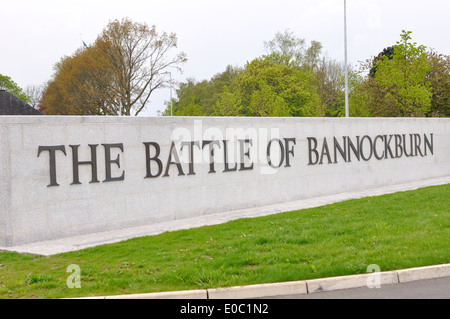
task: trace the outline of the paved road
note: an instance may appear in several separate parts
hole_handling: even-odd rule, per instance
[[[292,295],[270,298],[267,299],[450,299],[450,276],[442,278],[394,284],[392,285],[383,285],[380,289],[358,288],[316,293],[305,295]]]

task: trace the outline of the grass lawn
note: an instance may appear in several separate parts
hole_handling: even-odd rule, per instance
[[[450,185],[445,185],[381,196],[348,201],[321,207],[258,218],[237,220],[220,225],[166,233],[156,236],[134,239],[115,244],[91,248],[75,252],[46,257],[0,251],[0,298],[53,298],[124,294],[196,289],[288,281],[365,273],[369,265],[376,264],[384,271],[446,263],[450,263]],[[77,264],[81,270],[81,288],[68,289],[66,282],[68,277],[67,266]]]

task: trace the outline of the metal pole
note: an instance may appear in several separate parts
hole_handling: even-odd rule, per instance
[[[348,90],[348,66],[347,45],[347,17],[346,10],[347,12],[346,0],[344,0],[344,31],[345,51],[345,109],[347,119],[349,116],[349,109]]]
[[[173,116],[173,107],[172,92],[172,79],[171,72],[168,72],[170,76],[170,96],[171,112],[171,116]]]

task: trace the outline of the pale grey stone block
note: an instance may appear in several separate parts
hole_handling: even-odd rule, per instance
[[[126,201],[123,196],[111,194],[110,196],[98,198],[90,199],[89,200],[90,213],[89,222],[96,223],[107,222],[115,220],[126,219]]]
[[[4,179],[8,180],[10,176],[10,156],[9,131],[8,126],[0,123],[0,180]]]
[[[450,175],[449,119],[340,119],[266,118],[262,119],[242,118],[134,118],[104,117],[42,117],[34,118],[0,117],[0,182],[0,190],[5,197],[0,204],[0,238],[5,243],[24,242],[82,234],[161,221],[170,221],[249,207],[299,199],[387,186],[435,177]],[[434,155],[425,157],[418,156],[365,161],[353,155],[350,163],[337,155],[338,163],[334,163],[333,136],[342,142],[343,136],[349,136],[355,143],[356,137],[398,134],[426,134],[434,133]],[[291,167],[282,166],[270,170],[267,164],[267,143],[273,138],[295,138],[294,155],[287,153],[282,155],[290,157]],[[189,175],[189,151],[180,149],[179,139],[183,141],[217,139],[222,144],[215,151],[214,165],[216,173],[210,174],[208,147],[200,150],[195,147],[194,175]],[[145,142],[157,142],[160,147],[159,160],[162,166],[160,176],[147,179]],[[309,165],[308,137],[315,137],[319,143],[316,151],[321,154],[323,138],[327,138],[331,158],[333,163],[329,164],[325,154],[323,165]],[[50,153],[46,151],[37,156],[39,146],[51,146],[64,145],[66,154],[60,151],[55,152],[57,182],[60,186],[50,185]],[[253,170],[240,170],[240,150],[238,140],[247,138],[253,141],[246,164],[253,163]],[[167,177],[163,177],[166,171],[172,140],[176,143],[176,151],[179,155],[184,175],[180,176],[176,165],[171,165]],[[97,144],[96,153],[97,182],[92,184],[92,166],[85,163],[92,159],[89,144]],[[75,171],[79,172],[80,185],[72,185],[74,174],[73,151],[70,145],[78,145],[79,167],[75,164]],[[224,172],[224,139],[229,141],[228,157],[231,168],[237,163],[237,171]],[[110,162],[106,162],[104,144],[121,143],[123,151],[112,147]],[[124,174],[124,180],[105,182],[108,167],[113,178]],[[153,174],[159,169],[155,159],[151,163]],[[30,215],[40,218],[34,225],[29,223]],[[377,152],[385,152],[385,144],[379,143]],[[271,159],[277,162],[275,146]],[[369,144],[364,144],[365,155],[369,150]],[[120,160],[120,169],[115,162],[116,158]]]
[[[8,125],[9,133],[9,148],[11,151],[16,150],[22,150],[23,148],[23,142],[22,135],[23,137],[22,131],[23,125]]]
[[[58,229],[66,227],[73,225],[77,226],[89,224],[90,220],[89,201],[85,199],[81,199],[77,200],[71,200],[54,202],[48,204],[48,224],[51,229]]]
[[[16,207],[11,210],[12,216],[12,228],[14,229],[14,233],[18,231],[25,233],[44,230],[49,228],[47,213],[47,209],[46,205],[36,205],[29,206],[31,205]]]
[[[35,151],[37,155],[38,146],[44,146],[63,145],[67,143],[66,136],[66,128],[62,125],[56,123],[52,125],[48,124],[34,125],[22,125],[22,131],[23,149]]]
[[[126,196],[126,200],[127,218],[135,219],[140,218],[150,217],[154,218],[159,216],[159,202],[158,197],[162,195],[155,192],[156,193],[141,193],[131,194]]]

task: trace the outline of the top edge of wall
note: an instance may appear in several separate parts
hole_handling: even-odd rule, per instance
[[[243,123],[252,122],[256,120],[262,122],[315,122],[349,122],[358,121],[363,122],[386,121],[449,121],[450,118],[391,118],[385,117],[381,118],[359,117],[343,118],[321,117],[232,117],[146,117],[140,116],[136,117],[126,116],[121,117],[117,116],[31,116],[12,116],[6,115],[0,117],[0,123],[11,124],[19,124],[60,123],[150,123],[177,123],[189,121],[207,121],[212,122],[232,120],[235,123]]]

